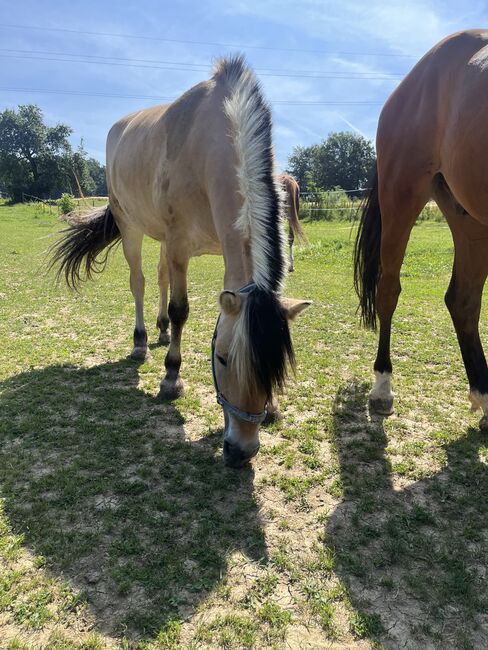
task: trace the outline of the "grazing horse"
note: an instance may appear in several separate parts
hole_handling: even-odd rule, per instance
[[[376,412],[387,415],[392,412],[390,341],[391,323],[400,292],[400,270],[411,230],[420,212],[430,198],[434,198],[446,219],[452,233],[455,251],[452,275],[445,299],[457,336],[470,387],[470,397],[473,407],[482,409],[483,415],[480,425],[485,430],[488,426],[488,370],[478,331],[482,292],[488,269],[488,30],[469,30],[451,35],[432,48],[416,65],[388,99],[380,116],[377,135],[377,172],[372,189],[363,210],[355,248],[355,285],[359,296],[363,323],[375,329],[378,314],[380,325],[378,352],[374,366],[376,381],[370,396],[370,405]]]
[[[300,190],[299,184],[294,177],[286,173],[282,173],[277,177],[284,190],[286,198],[286,214],[289,226],[288,238],[289,250],[289,266],[288,271],[293,273],[294,269],[293,246],[296,235],[299,239],[304,239],[304,233],[299,220],[299,212]]]
[[[257,453],[259,446],[258,431],[275,392],[283,388],[289,365],[295,361],[288,323],[311,303],[283,298],[280,291],[287,271],[282,220],[283,205],[276,176],[271,134],[271,113],[256,78],[241,56],[219,61],[211,78],[195,86],[170,105],[141,110],[118,121],[109,132],[107,142],[107,173],[109,205],[73,222],[54,248],[53,261],[71,286],[79,283],[83,269],[87,278],[104,267],[108,250],[120,239],[130,270],[130,284],[136,311],[133,358],[144,359],[147,352],[147,335],[143,316],[144,278],[141,266],[141,249],[144,234],[162,243],[159,276],[161,300],[158,322],[161,340],[169,343],[160,395],[167,400],[182,395],[180,346],[183,327],[188,317],[187,272],[190,257],[207,253],[224,254],[224,290],[220,295],[220,313],[212,343],[212,367],[217,397],[225,415],[224,458],[228,465],[241,466]],[[169,279],[171,295],[168,307],[166,297]]]

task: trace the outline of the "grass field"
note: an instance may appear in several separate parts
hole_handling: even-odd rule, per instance
[[[287,283],[288,296],[313,299],[314,304],[293,327],[298,371],[281,400],[284,421],[261,431],[262,451],[247,470],[229,470],[221,462],[222,415],[213,395],[209,351],[223,269],[221,258],[204,257],[190,263],[190,318],[184,333],[182,370],[187,396],[170,405],[157,400],[165,349],[152,345],[152,359],[139,366],[125,358],[131,348],[133,309],[126,266],[119,248],[105,272],[76,295],[57,285],[44,269],[44,254],[60,224],[56,216],[31,207],[0,207],[0,648],[61,650],[202,648],[459,649],[488,648],[488,440],[476,429],[480,415],[470,413],[464,371],[443,296],[450,274],[452,246],[448,229],[427,221],[415,227],[403,273],[403,291],[395,320],[393,340],[396,412],[390,419],[370,418],[366,407],[377,337],[358,328],[351,270],[352,236],[347,224],[315,223],[306,227],[309,243],[296,251],[296,270]],[[146,315],[151,341],[155,343],[157,243],[145,243]]]

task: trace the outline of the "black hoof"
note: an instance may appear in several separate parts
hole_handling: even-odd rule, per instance
[[[259,443],[251,452],[247,451],[245,452],[238,446],[231,443],[224,439],[223,450],[224,462],[226,466],[234,468],[240,468],[246,465],[257,453],[259,449]]]
[[[370,412],[375,414],[384,416],[388,416],[392,415],[394,411],[393,406],[393,397],[388,398],[369,398],[369,406]]]
[[[484,433],[488,433],[488,416],[486,415],[484,415],[481,419],[479,425],[480,430]]]
[[[178,377],[176,381],[172,381],[165,379],[161,382],[160,387],[159,397],[164,400],[171,401],[179,398],[184,395],[184,384],[182,380]]]

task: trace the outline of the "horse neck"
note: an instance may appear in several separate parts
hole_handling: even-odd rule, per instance
[[[244,242],[242,236],[236,231],[235,236],[227,238],[223,245],[224,264],[225,268],[224,283],[224,288],[232,291],[236,291],[247,284],[252,280],[252,265],[249,247],[246,241]]]

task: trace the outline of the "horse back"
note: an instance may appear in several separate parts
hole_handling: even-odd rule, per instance
[[[148,235],[160,240],[171,238],[184,242],[189,238],[196,242],[209,252],[217,252],[215,242],[217,238],[209,203],[209,193],[217,183],[222,185],[226,175],[234,182],[235,155],[228,134],[229,125],[222,108],[225,91],[210,80],[196,85],[171,104],[145,109],[122,118],[110,130],[107,141],[107,173],[109,193],[114,203],[120,207],[119,219],[125,219]],[[195,243],[192,248],[201,246]]]

